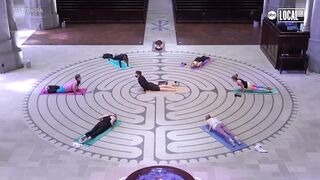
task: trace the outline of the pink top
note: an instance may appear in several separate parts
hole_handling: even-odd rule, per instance
[[[63,85],[63,87],[66,93],[67,92],[73,92],[73,86],[76,85],[77,85],[77,81],[75,80],[73,80]]]

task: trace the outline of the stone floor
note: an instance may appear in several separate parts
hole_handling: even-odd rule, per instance
[[[71,151],[66,147],[62,147],[59,143],[54,145],[38,137],[32,128],[28,128],[22,105],[25,101],[25,97],[37,82],[52,72],[74,63],[99,56],[105,52],[120,52],[124,51],[133,52],[139,51],[143,55],[148,53],[151,46],[109,46],[23,46],[24,58],[32,61],[32,69],[22,69],[1,75],[0,79],[2,92],[0,96],[2,109],[0,113],[1,128],[0,135],[1,164],[0,169],[1,179],[118,179],[128,175],[133,171],[147,165],[153,165],[157,162],[129,163],[119,163],[118,159],[104,160],[98,160],[94,157],[83,156]],[[267,140],[263,141],[265,147],[270,152],[266,154],[259,154],[251,148],[234,154],[228,154],[202,160],[201,157],[190,159],[186,156],[181,158],[189,161],[168,161],[173,165],[186,170],[193,175],[202,179],[314,179],[318,179],[319,153],[319,134],[318,129],[320,125],[318,121],[319,113],[315,108],[320,104],[316,89],[320,88],[317,82],[319,75],[311,73],[305,74],[284,74],[280,76],[273,68],[263,55],[258,46],[180,46],[168,45],[166,49],[175,51],[166,57],[190,57],[189,51],[204,54],[208,54],[235,59],[244,63],[256,65],[255,69],[262,68],[265,72],[258,70],[259,74],[264,74],[267,79],[278,79],[293,92],[293,98],[297,98],[298,113],[293,114],[294,118],[285,129]],[[131,63],[139,68],[139,61],[136,54]],[[92,126],[88,124],[84,129],[80,129],[79,133]],[[190,124],[193,128],[201,123]],[[218,63],[224,59],[218,58]],[[158,56],[152,55],[150,59]],[[56,76],[53,73],[50,77]],[[106,64],[106,69],[110,69]],[[133,80],[133,76],[128,78]],[[231,61],[236,64],[239,62]],[[164,161],[160,163],[169,163]],[[180,51],[180,55],[176,55]]]

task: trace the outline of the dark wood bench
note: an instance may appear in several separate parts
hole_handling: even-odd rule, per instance
[[[281,74],[283,70],[304,70],[305,73],[308,66],[308,57],[306,54],[308,48],[308,44],[310,35],[310,32],[290,32],[282,31],[272,22],[266,17],[263,21],[261,36],[260,48],[274,67],[280,71]]]
[[[299,70],[304,71],[305,75],[308,67],[308,60],[309,56],[304,53],[301,55],[295,55],[297,54],[292,55],[288,54],[289,55],[281,55],[279,58],[279,68],[278,68],[281,75],[283,70]]]

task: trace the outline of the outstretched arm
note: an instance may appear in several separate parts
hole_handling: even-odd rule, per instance
[[[240,92],[234,95],[237,97],[241,97],[241,96],[244,92],[245,89],[244,86],[240,80],[237,80],[237,84],[240,88]]]
[[[74,93],[76,93],[78,89],[78,88],[77,84],[73,84],[72,89]]]
[[[212,124],[210,123],[209,125],[208,132],[210,132],[212,128]]]

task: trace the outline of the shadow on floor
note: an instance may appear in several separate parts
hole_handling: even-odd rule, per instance
[[[260,27],[254,29],[252,24],[230,23],[176,23],[176,34],[178,45],[258,45],[260,42]]]
[[[47,30],[39,30],[33,33],[22,45],[143,45],[145,24],[68,24],[66,28],[59,28]]]

